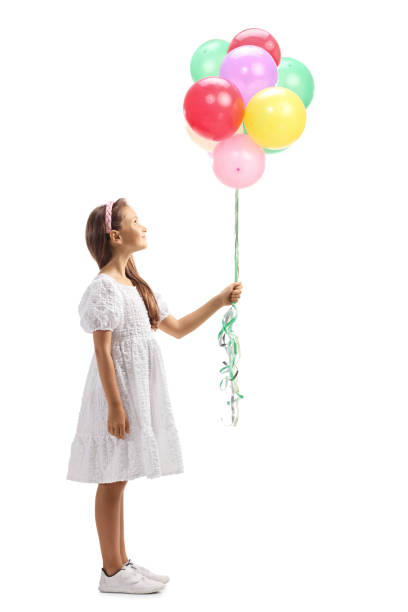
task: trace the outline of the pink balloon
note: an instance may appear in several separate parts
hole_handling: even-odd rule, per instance
[[[266,156],[263,147],[258,145],[246,134],[234,134],[233,136],[219,142],[216,146],[213,152],[213,170],[218,179],[227,186],[237,189],[248,187],[256,182],[262,175],[265,169],[265,164]]]
[[[259,91],[268,87],[275,86],[278,80],[278,71],[277,66],[272,56],[263,48],[253,45],[242,45],[231,50],[224,58],[221,64],[219,72],[219,76],[234,84],[240,92],[245,104]]]

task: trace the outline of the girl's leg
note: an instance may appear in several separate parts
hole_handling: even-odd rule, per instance
[[[95,500],[95,517],[103,562],[103,567],[107,574],[111,575],[122,567],[122,563],[120,543],[121,539],[120,532],[121,527],[120,510],[121,498],[127,481],[119,481],[111,483],[102,483],[98,484]]]
[[[128,558],[126,552],[124,538],[124,489],[122,492],[120,506],[120,553],[122,561],[122,564],[127,562]]]

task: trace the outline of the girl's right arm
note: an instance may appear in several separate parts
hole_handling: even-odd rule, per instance
[[[111,340],[112,332],[108,330],[97,330],[93,332],[95,352],[100,379],[104,390],[108,405],[108,415],[107,430],[113,435],[123,439],[125,433],[129,433],[129,426],[128,417],[123,407],[117,383],[115,370],[113,360],[111,354]]]

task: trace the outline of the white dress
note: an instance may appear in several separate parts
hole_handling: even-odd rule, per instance
[[[163,359],[160,347],[154,336],[144,302],[135,286],[126,286],[105,273],[99,273],[86,289],[78,308],[82,328],[89,333],[98,330],[112,330],[111,350],[120,396],[129,421],[129,432],[121,439],[109,433],[107,427],[108,405],[99,375],[95,353],[93,354],[85,384],[76,432],[71,447],[67,479],[81,482],[104,483],[134,479],[143,476],[151,478],[184,472],[183,463],[178,433],[171,408]],[[154,292],[160,311],[160,321],[170,314],[167,306],[159,293]]]

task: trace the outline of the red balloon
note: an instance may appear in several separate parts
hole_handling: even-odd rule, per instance
[[[188,91],[184,100],[184,117],[193,130],[203,137],[217,141],[223,140],[233,135],[242,123],[245,112],[245,103],[237,87],[229,81],[220,77],[206,77],[195,82]]]
[[[280,64],[281,58],[281,51],[278,43],[274,37],[270,33],[265,30],[256,28],[250,28],[242,31],[233,38],[228,48],[227,53],[237,47],[244,45],[253,45],[261,47],[271,54],[277,66]]]

